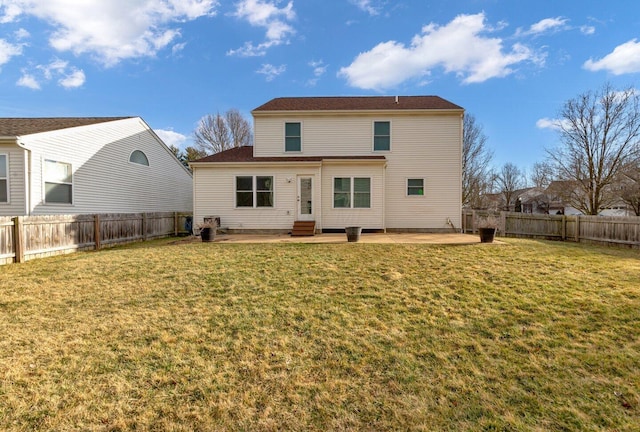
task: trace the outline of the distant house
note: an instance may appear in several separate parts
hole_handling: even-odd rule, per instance
[[[27,215],[188,211],[192,211],[192,176],[161,140],[140,117],[119,117],[115,118],[0,118],[0,215],[9,216]]]
[[[436,96],[409,96],[405,97],[320,97],[276,98],[255,109],[253,113],[255,146],[235,148],[192,162],[194,181],[194,221],[199,222],[208,216],[219,216],[222,227],[234,231],[291,231],[296,222],[307,221],[316,230],[341,230],[348,226],[360,226],[364,229],[439,232],[461,226],[461,165],[463,108]]]

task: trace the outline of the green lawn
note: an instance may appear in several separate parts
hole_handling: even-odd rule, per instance
[[[637,251],[511,239],[502,244],[457,246],[348,244],[222,244],[184,243],[165,240],[95,252],[74,254],[0,267],[0,430],[86,430],[259,431],[390,430],[637,431],[640,427],[640,255]]]

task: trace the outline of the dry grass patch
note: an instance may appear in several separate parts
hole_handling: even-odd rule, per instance
[[[11,430],[465,430],[636,430],[640,413],[640,260],[636,251],[509,239],[506,245],[441,246],[425,245],[308,245],[172,244],[168,240],[34,261],[0,268],[0,429]]]

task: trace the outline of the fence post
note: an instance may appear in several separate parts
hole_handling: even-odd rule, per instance
[[[21,263],[25,262],[24,239],[23,234],[22,221],[22,217],[12,217],[13,225],[13,246],[15,258],[15,263]]]
[[[94,236],[95,250],[100,250],[101,246],[101,237],[100,222],[100,218],[99,214],[95,214],[94,217]]]
[[[575,230],[575,240],[578,244],[580,241],[580,215],[576,215]]]
[[[142,228],[143,240],[146,241],[147,239],[147,213],[143,213],[142,216]]]
[[[566,241],[567,235],[567,220],[565,215],[562,215],[561,228],[561,235],[562,241]]]
[[[177,237],[178,235],[178,227],[179,219],[178,212],[174,212],[174,237]]]
[[[506,238],[506,220],[507,212],[503,211],[501,212],[500,229],[501,233],[502,231],[502,236],[505,236]]]

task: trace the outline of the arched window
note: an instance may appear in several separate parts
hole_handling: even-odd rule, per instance
[[[147,156],[143,152],[139,150],[136,150],[131,153],[129,160],[130,162],[146,166],[149,166],[149,162]]]

